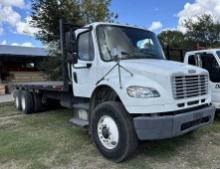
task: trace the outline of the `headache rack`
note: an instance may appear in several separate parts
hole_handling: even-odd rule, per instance
[[[208,94],[208,88],[209,78],[207,74],[203,74],[201,75],[177,75],[172,78],[172,84],[174,99],[178,100],[181,99],[191,98],[201,96]]]

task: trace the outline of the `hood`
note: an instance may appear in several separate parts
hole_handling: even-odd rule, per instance
[[[135,59],[137,60],[122,60],[120,64],[132,72],[133,71],[135,72],[133,73],[143,74],[143,72],[146,76],[146,73],[158,74],[163,75],[169,75],[178,73],[185,74],[190,74],[189,72],[193,70],[194,72],[194,74],[206,73],[207,71],[198,67],[193,66],[178,62],[170,61],[166,60],[148,59],[138,59],[140,60]]]

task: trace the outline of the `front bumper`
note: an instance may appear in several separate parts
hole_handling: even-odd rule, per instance
[[[215,111],[215,107],[213,106],[208,106],[206,107],[200,108],[196,110],[188,111],[184,112],[184,113],[172,115],[158,116],[142,116],[134,117],[134,125],[136,132],[137,135],[140,140],[154,140],[165,139],[174,137],[179,136],[211,123],[214,121]]]

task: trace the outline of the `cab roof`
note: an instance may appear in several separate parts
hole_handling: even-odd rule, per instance
[[[117,23],[103,22],[95,22],[84,26],[83,28],[90,27],[91,25],[94,29],[95,28],[100,25],[106,25],[115,26],[119,26],[133,28],[144,30],[151,32],[152,31],[150,31],[143,27],[139,27],[135,25],[121,24]],[[79,29],[76,30],[76,32],[80,32],[78,33],[85,31],[85,30],[79,28]]]
[[[210,49],[198,50],[186,52],[186,54],[191,54],[200,53],[209,52],[213,52],[220,51],[220,48],[212,48],[214,49]]]

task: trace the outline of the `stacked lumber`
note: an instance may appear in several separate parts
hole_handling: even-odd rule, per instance
[[[0,84],[0,95],[5,95],[6,91],[5,85]]]
[[[43,73],[39,72],[10,72],[9,79],[9,81],[14,83],[23,82],[30,82],[43,81],[47,80],[47,78]]]

